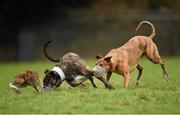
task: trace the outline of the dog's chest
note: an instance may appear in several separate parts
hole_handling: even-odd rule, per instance
[[[74,79],[79,85],[79,83],[83,83],[87,78],[83,76],[80,76],[80,75],[74,78],[76,79]]]
[[[66,80],[69,84],[73,85],[77,85],[82,83],[87,80],[87,77],[81,75],[77,75],[73,74],[75,75],[66,76]]]

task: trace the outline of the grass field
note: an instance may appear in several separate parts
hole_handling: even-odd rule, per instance
[[[180,113],[180,58],[167,58],[166,61],[168,72],[170,77],[170,81],[166,82],[163,78],[161,69],[159,65],[155,65],[150,62],[146,59],[142,59],[140,63],[144,69],[140,86],[136,89],[135,85],[137,74],[137,69],[132,74],[130,85],[128,89],[123,89],[123,77],[114,73],[110,81],[115,88],[116,89],[112,91],[105,89],[103,84],[97,80],[94,80],[98,87],[98,89],[94,89],[89,81],[85,82],[86,87],[84,88],[80,87],[72,88],[65,82],[57,89],[43,94],[39,94],[35,92],[33,88],[29,87],[21,89],[22,94],[17,94],[9,88],[9,83],[12,79],[14,75],[26,70],[31,69],[37,71],[43,79],[43,73],[46,68],[51,68],[56,64],[46,61],[48,62],[10,63],[1,63],[0,66],[0,113],[17,113],[15,114],[24,113],[65,113],[67,114],[72,113],[76,114],[91,113],[99,113],[103,114],[108,113],[110,114],[115,113]],[[86,60],[88,64],[92,67],[94,66],[95,60]]]

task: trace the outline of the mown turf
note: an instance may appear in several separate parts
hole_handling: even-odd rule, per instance
[[[22,94],[17,94],[9,88],[9,83],[12,79],[14,75],[26,70],[31,69],[37,71],[43,79],[43,73],[46,68],[51,68],[56,64],[49,62],[15,63],[1,63],[0,66],[0,113],[68,113],[103,113],[101,114],[110,113],[180,113],[180,63],[180,58],[167,58],[166,61],[168,72],[171,80],[167,83],[163,78],[161,69],[159,65],[155,65],[150,62],[146,59],[141,60],[140,64],[143,66],[144,70],[141,81],[140,86],[136,89],[135,85],[137,74],[137,69],[132,74],[132,78],[128,89],[123,89],[123,77],[114,73],[110,81],[115,88],[116,89],[112,91],[105,89],[103,84],[97,80],[95,81],[99,89],[94,89],[89,81],[85,82],[86,87],[84,88],[81,87],[71,88],[65,81],[58,89],[41,94],[36,93],[30,86],[21,90]],[[93,67],[95,62],[94,60],[86,60],[89,65]]]

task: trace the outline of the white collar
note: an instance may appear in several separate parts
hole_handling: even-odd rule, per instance
[[[54,71],[58,73],[61,78],[61,80],[64,80],[65,79],[65,75],[61,68],[57,66],[53,68],[52,71]]]

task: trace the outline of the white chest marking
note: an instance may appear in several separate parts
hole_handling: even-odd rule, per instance
[[[79,85],[79,83],[83,83],[87,78],[83,76],[77,76],[75,79],[75,80]]]
[[[57,67],[55,67],[51,70],[54,71],[58,73],[61,78],[61,80],[64,80],[65,79],[65,75],[61,68],[56,66]]]

